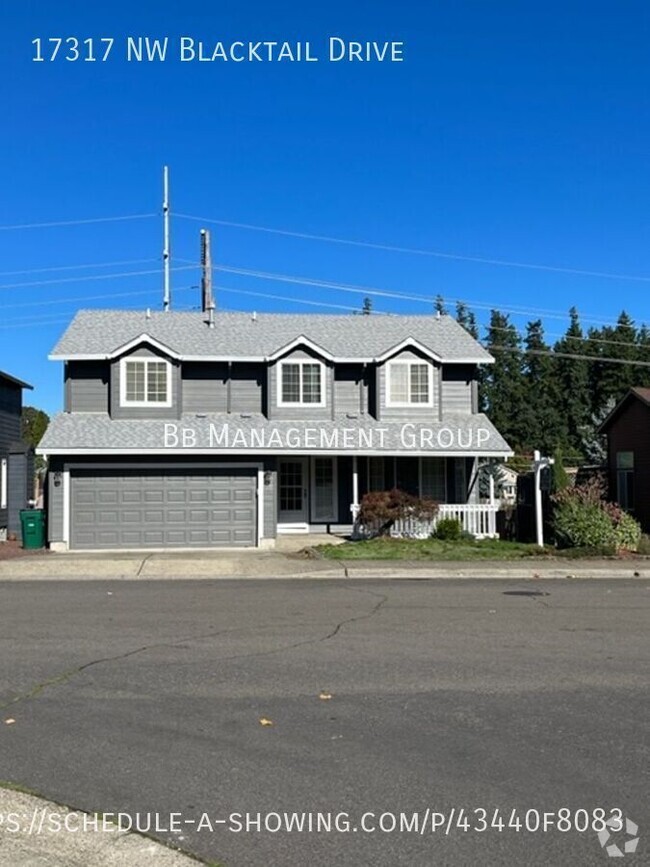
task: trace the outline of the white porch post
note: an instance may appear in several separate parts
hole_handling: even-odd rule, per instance
[[[495,484],[493,475],[490,472],[489,479],[489,499],[490,505],[495,505]]]
[[[358,459],[356,455],[353,455],[352,460],[352,503],[350,508],[352,515],[353,521],[356,521],[357,516],[359,509],[359,490],[358,467]]]

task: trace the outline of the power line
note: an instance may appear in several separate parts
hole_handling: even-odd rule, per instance
[[[435,250],[405,247],[394,245],[286,230],[257,225],[222,220],[177,213],[178,218],[235,228],[301,239],[345,245],[405,254],[439,258],[496,266],[517,268],[592,277],[640,282],[650,282],[650,277],[549,265],[451,253]]]
[[[96,275],[91,275],[80,277],[60,278],[53,280],[24,282],[15,284],[8,284],[0,285],[0,289],[7,290],[29,287],[77,282],[83,282],[94,280],[114,279],[139,276],[154,275],[160,275],[162,269],[158,269],[130,272]],[[174,271],[185,271],[192,270],[194,266],[178,266],[172,269]]]
[[[60,227],[83,225],[144,219],[146,219],[159,216],[155,213],[148,213],[144,214],[137,214],[109,217],[92,218],[72,220],[10,225],[0,225],[0,231]]]
[[[35,274],[62,271],[81,270],[94,268],[115,267],[120,266],[151,263],[160,260],[153,258],[138,259],[108,262],[109,263],[99,263],[59,266],[51,266],[43,268],[31,269],[25,269],[10,271],[0,272],[0,277],[24,274]]]
[[[140,296],[159,292],[159,288],[117,293],[104,293],[99,295],[85,296],[77,296],[70,298],[50,298],[40,301],[24,302],[19,304],[1,305],[0,311],[11,309],[29,307],[39,307],[47,305],[83,302],[87,301]],[[175,288],[175,292],[184,291],[197,288],[196,286],[183,286]]]
[[[238,268],[217,264],[213,269],[221,272],[267,280],[332,289],[344,292],[413,301],[422,303],[433,304],[435,298],[434,294],[428,295],[412,294],[369,287],[344,284],[312,278],[294,276],[248,269]],[[466,299],[447,299],[455,302],[461,301],[475,308],[488,310],[497,309],[519,315],[529,315],[524,308],[513,308],[501,305],[467,301]],[[602,325],[610,325],[612,321],[581,317],[581,321]],[[548,314],[548,318],[552,318],[566,320],[566,313],[560,315]],[[178,261],[189,261],[183,258]]]

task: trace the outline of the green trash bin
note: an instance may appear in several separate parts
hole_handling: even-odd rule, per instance
[[[45,543],[45,512],[41,510],[28,509],[20,511],[20,515],[22,538],[22,547],[25,549],[36,549],[43,548]]]

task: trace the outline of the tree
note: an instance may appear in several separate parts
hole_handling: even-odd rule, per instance
[[[443,315],[447,313],[447,311],[444,299],[442,295],[438,294],[434,300],[434,312],[438,314]]]
[[[27,406],[22,409],[21,426],[21,437],[24,442],[36,448],[39,444],[49,424],[49,416],[43,411],[37,408],[31,406]]]
[[[562,450],[558,447],[553,454],[554,462],[551,467],[551,493],[556,494],[570,485],[570,480],[564,466]]]
[[[460,301],[456,305],[456,320],[474,339],[479,340],[479,331],[475,315],[467,306],[464,302]]]
[[[570,324],[563,338],[555,343],[558,408],[563,419],[564,433],[563,441],[566,452],[579,456],[584,454],[583,430],[590,418],[593,410],[592,406],[590,373],[591,367],[589,361],[574,356],[589,354],[580,323],[577,309],[573,307],[569,310]],[[561,437],[557,442],[563,442]]]
[[[558,386],[556,360],[551,354],[551,350],[545,341],[542,321],[538,319],[527,324],[525,342],[525,354],[523,364],[523,372],[525,379],[525,400],[522,412],[526,438],[522,444],[526,451],[530,452],[537,448],[545,454],[551,454],[554,449],[567,438],[559,405],[561,396]]]
[[[24,442],[35,448],[38,446],[49,424],[49,416],[43,411],[37,408],[30,406],[23,407],[21,419],[21,437]],[[40,456],[35,457],[35,467],[37,471],[42,471],[45,466],[45,460]]]
[[[486,347],[495,359],[494,364],[487,366],[482,383],[482,405],[496,427],[515,449],[521,449],[523,445],[530,437],[525,416],[525,383],[522,367],[521,339],[514,325],[509,321],[509,317],[496,310],[492,310],[486,340]]]
[[[370,315],[372,311],[372,307],[373,305],[371,297],[365,297],[363,300],[362,313],[365,315]]]

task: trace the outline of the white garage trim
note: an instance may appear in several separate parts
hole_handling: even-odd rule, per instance
[[[262,462],[222,462],[216,463],[156,462],[139,466],[143,469],[180,469],[184,470],[195,469],[257,469],[257,477],[256,493],[257,503],[257,529],[256,536],[257,546],[260,547],[263,536],[264,518],[264,466]],[[62,493],[63,521],[62,539],[65,546],[69,550],[70,542],[71,508],[70,485],[70,471],[77,469],[102,470],[137,469],[132,462],[99,463],[83,462],[79,463],[65,463],[63,471],[63,489]]]

